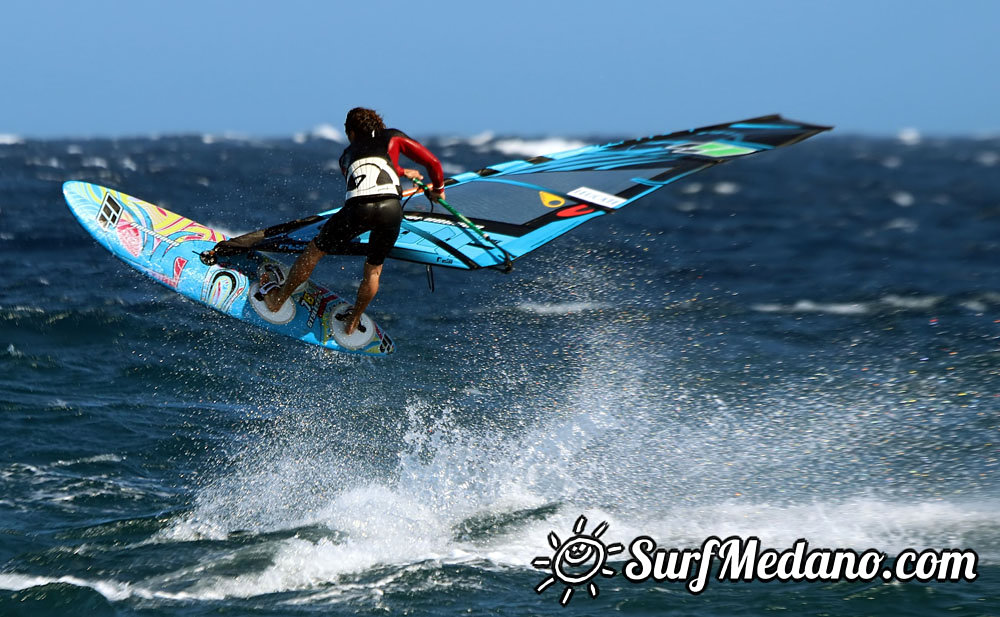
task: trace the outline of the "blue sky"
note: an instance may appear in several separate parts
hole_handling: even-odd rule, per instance
[[[39,137],[231,132],[257,136],[288,136],[325,123],[340,127],[346,110],[358,104],[379,109],[390,123],[414,134],[472,135],[483,131],[539,136],[648,134],[776,112],[801,120],[834,125],[843,133],[892,134],[911,126],[926,134],[1000,134],[1000,2],[973,0],[946,3],[921,0],[787,0],[637,1],[351,2],[176,0],[168,2],[6,0],[2,6],[0,133]]]

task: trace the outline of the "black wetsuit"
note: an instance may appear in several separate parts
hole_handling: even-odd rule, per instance
[[[346,205],[326,222],[315,239],[316,247],[325,253],[343,252],[343,248],[355,237],[367,231],[371,232],[368,243],[367,264],[381,265],[393,247],[398,236],[402,218],[400,177],[404,171],[397,161],[400,153],[428,168],[434,188],[443,186],[443,174],[440,163],[426,148],[394,128],[374,132],[370,137],[355,139],[345,150],[340,159],[340,167],[347,181]]]

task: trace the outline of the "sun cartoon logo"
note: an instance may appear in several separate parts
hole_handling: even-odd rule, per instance
[[[577,520],[573,528],[574,535],[562,542],[553,530],[548,536],[549,544],[555,552],[552,557],[538,556],[530,563],[537,569],[550,570],[551,574],[539,583],[534,590],[539,594],[556,582],[564,584],[564,590],[560,598],[560,604],[565,607],[572,597],[575,588],[585,584],[591,597],[596,598],[600,592],[594,580],[599,575],[610,578],[616,575],[615,570],[606,566],[608,556],[623,552],[624,548],[619,542],[607,546],[599,539],[609,526],[606,521],[597,526],[590,535],[584,533],[588,519],[581,515]]]

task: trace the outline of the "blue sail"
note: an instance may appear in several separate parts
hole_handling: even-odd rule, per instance
[[[490,244],[448,212],[404,212],[404,222],[390,257],[419,263],[464,269],[504,268],[507,257],[517,259],[590,220],[620,209],[679,179],[724,162],[798,142],[830,129],[773,115],[673,133],[585,147],[548,155],[510,161],[446,179],[448,202],[483,230],[495,244]],[[260,251],[294,252],[302,249],[336,209],[299,221],[295,221],[233,239],[230,244]],[[345,252],[352,254],[365,254],[366,233]]]

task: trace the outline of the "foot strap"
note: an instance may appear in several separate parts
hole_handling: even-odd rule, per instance
[[[280,288],[281,285],[278,283],[273,281],[269,281],[260,286],[253,296],[259,301],[264,301],[264,296]]]
[[[348,309],[343,312],[335,315],[335,319],[339,321],[346,321],[353,316],[353,309]],[[368,332],[367,331],[366,327],[359,322],[357,327],[360,332],[364,333]]]
[[[262,268],[263,272],[261,278],[266,274],[268,281],[259,285],[258,290],[254,296],[258,301],[263,301],[265,295],[281,287],[284,282],[284,275],[279,267],[272,263],[265,263]]]

